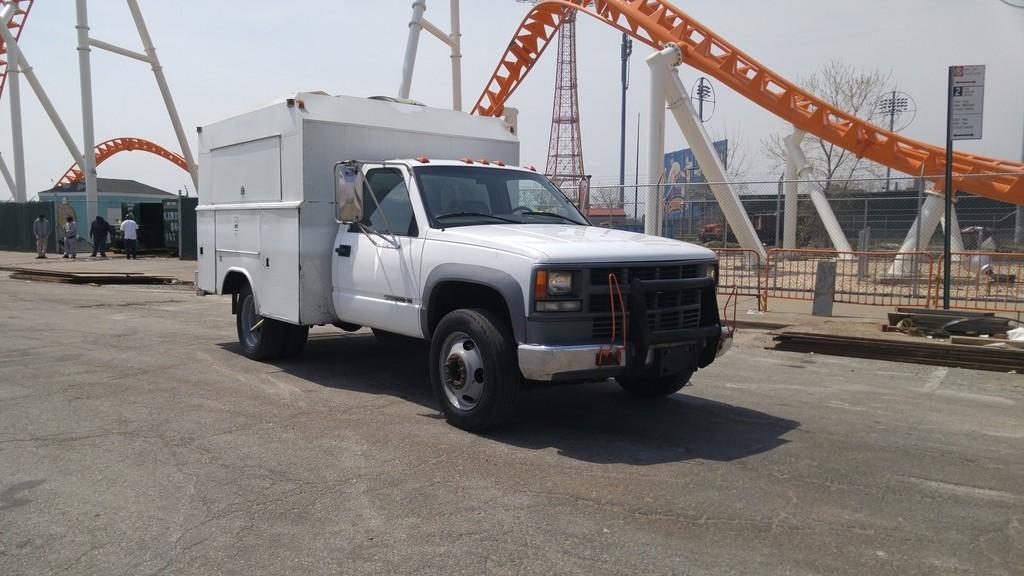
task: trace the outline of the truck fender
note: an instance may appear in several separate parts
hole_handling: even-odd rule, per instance
[[[453,281],[484,286],[493,289],[502,295],[507,306],[513,332],[517,342],[524,342],[526,331],[526,309],[523,297],[523,287],[512,276],[501,270],[457,263],[447,263],[435,267],[428,276],[424,285],[420,315],[421,326],[424,336],[429,338],[431,334],[429,322],[429,310],[435,288],[441,283]]]
[[[218,294],[232,294],[232,313],[237,313],[237,298],[238,290],[231,290],[229,293],[224,290],[226,279],[233,274],[241,274],[252,289],[253,297],[257,313],[260,311],[259,295],[255,289],[255,285],[250,274],[245,268],[235,267],[230,267],[221,278],[218,284]]]

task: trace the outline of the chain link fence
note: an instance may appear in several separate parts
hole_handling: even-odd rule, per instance
[[[714,183],[591,187],[586,211],[595,225],[644,233],[650,193],[659,200],[652,211],[661,236],[697,243],[716,250],[720,264],[720,288],[726,292],[759,297],[759,305],[767,306],[770,298],[809,300],[813,297],[816,266],[821,261],[837,262],[835,301],[854,304],[937,306],[941,298],[944,215],[944,197],[923,179],[904,178],[874,179],[853,180],[747,181],[731,183],[766,255],[740,245],[714,195]],[[953,265],[950,297],[954,307],[1001,311],[1024,312],[1024,213],[1016,205],[961,192],[956,195],[951,247]],[[797,190],[796,200],[787,208],[786,189]],[[793,228],[787,236],[787,219]]]
[[[732,183],[760,241],[767,248],[784,247],[786,215],[785,189],[794,184],[798,189],[796,206],[795,243],[785,248],[834,249],[826,227],[811,197],[812,191],[825,199],[851,249],[862,251],[898,251],[911,232],[928,199],[937,194],[928,191],[924,180],[911,178],[872,179],[855,180],[739,181]],[[654,212],[660,215],[660,235],[714,247],[740,247],[714,195],[712,182],[691,184],[663,185],[591,186],[586,211],[596,226],[643,232],[645,227],[648,195],[653,191],[660,201]],[[963,242],[953,248],[960,251],[1024,252],[1024,221],[1015,205],[960,192],[956,197],[956,224]],[[915,246],[919,251],[942,252],[942,225],[938,225],[929,238],[915,238]]]

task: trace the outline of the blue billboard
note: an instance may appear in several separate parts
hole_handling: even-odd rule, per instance
[[[703,172],[698,164],[692,149],[688,148],[666,153],[664,157],[664,172],[666,176],[664,197],[666,214],[683,211],[686,185],[706,183]],[[722,162],[723,166],[727,167],[728,146],[728,139],[713,142],[713,146]]]

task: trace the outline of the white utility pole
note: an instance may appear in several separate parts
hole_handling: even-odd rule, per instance
[[[87,0],[76,0],[77,29],[80,78],[81,103],[82,111],[84,164],[78,164],[83,173],[86,186],[86,216],[84,221],[88,226],[98,214],[98,195],[96,165],[94,149],[95,145],[90,53],[88,20],[87,11]]]

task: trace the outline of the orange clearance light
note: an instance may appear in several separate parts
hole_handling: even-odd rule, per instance
[[[465,157],[461,159],[461,161],[467,164],[473,164],[473,160],[472,159],[468,157]]]
[[[484,165],[489,165],[490,163],[488,160],[484,159],[478,159],[477,162]]]
[[[425,164],[430,162],[429,158],[425,156],[420,156],[415,159],[419,162]]]
[[[305,110],[305,101],[302,99],[297,99],[296,102],[299,108],[300,109]]]
[[[535,299],[540,300],[547,298],[547,272],[542,270],[536,273],[535,284]]]
[[[532,172],[536,172],[537,171],[535,167],[532,165],[528,165],[524,167]]]
[[[498,166],[504,167],[507,164],[503,161],[499,160],[496,160],[492,163]]]

